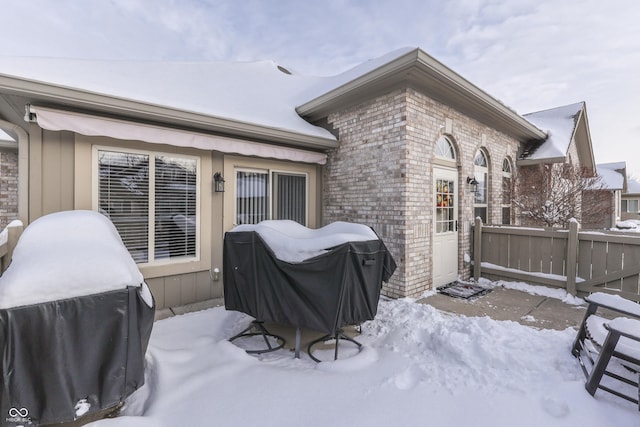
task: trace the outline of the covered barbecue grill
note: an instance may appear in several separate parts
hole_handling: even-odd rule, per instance
[[[108,219],[99,213],[87,211],[71,211],[48,215],[37,220],[27,227],[16,247],[11,264],[0,279],[0,348],[2,352],[0,386],[0,425],[10,426],[51,424],[72,421],[85,415],[116,407],[144,383],[144,358],[154,319],[154,302],[141,274],[122,242],[115,228]]]
[[[242,312],[254,317],[258,322],[273,322],[323,332],[334,338],[338,336],[344,326],[360,324],[375,317],[382,284],[390,278],[396,268],[396,264],[383,242],[371,228],[358,224],[335,222],[317,230],[311,230],[292,221],[264,221],[256,225],[241,225],[225,234],[224,247],[224,287],[226,308]]]

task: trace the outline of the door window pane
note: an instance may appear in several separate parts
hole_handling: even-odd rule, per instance
[[[256,224],[262,221],[271,219],[282,220],[293,220],[303,225],[307,225],[307,175],[283,172],[255,171],[247,171],[237,170],[236,175],[236,224]]]
[[[237,171],[236,178],[236,211],[237,213],[236,224],[256,224],[264,220],[271,219],[268,214],[269,204],[269,175],[265,172],[241,171]]]
[[[454,181],[438,178],[436,181],[436,233],[441,233],[455,231],[455,196]]]
[[[273,173],[274,193],[274,217],[277,219],[283,219],[292,220],[304,225],[306,224],[306,176],[293,174],[279,173]]]

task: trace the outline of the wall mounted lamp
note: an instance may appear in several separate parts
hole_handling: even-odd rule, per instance
[[[470,188],[470,191],[474,193],[476,193],[478,190],[478,181],[473,177],[467,177],[466,181]]]
[[[213,177],[214,181],[214,191],[217,192],[223,192],[225,191],[224,186],[225,181],[221,173],[220,172],[216,172]]]

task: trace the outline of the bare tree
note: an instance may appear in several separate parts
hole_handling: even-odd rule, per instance
[[[611,203],[583,203],[583,198],[586,192],[603,191],[604,187],[601,178],[593,175],[590,170],[567,164],[542,164],[520,167],[514,183],[514,197],[513,202],[524,224],[531,225],[542,225],[552,227],[567,227],[569,222],[573,218],[581,222],[583,216],[593,217],[611,215]]]

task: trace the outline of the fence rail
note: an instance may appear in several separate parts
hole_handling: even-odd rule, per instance
[[[587,231],[580,231],[578,222],[572,222],[567,230],[551,230],[536,228],[485,225],[477,218],[474,227],[474,277],[488,276],[500,278],[512,279],[551,286],[564,288],[572,295],[601,291],[617,294],[631,300],[640,301],[640,235]]]

